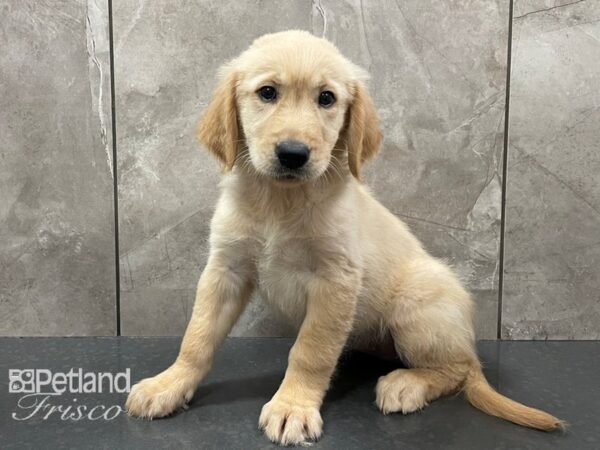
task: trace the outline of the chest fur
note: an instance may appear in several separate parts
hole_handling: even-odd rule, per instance
[[[254,192],[254,195],[236,196],[233,200],[235,208],[244,219],[248,235],[257,244],[253,251],[257,280],[256,286],[262,298],[268,302],[293,322],[300,323],[304,317],[308,298],[308,287],[314,280],[325,280],[331,276],[335,276],[336,268],[356,259],[353,245],[357,242],[357,226],[353,201],[353,191],[343,184],[333,191],[319,192],[299,192],[287,191],[283,194],[266,191],[260,196],[250,189],[234,191],[237,192]]]
[[[271,232],[265,239],[257,259],[258,288],[262,298],[282,313],[291,323],[300,324],[305,314],[308,293],[307,286],[314,278],[319,276],[319,269],[322,264],[320,250],[315,245],[314,238],[306,237],[298,237],[284,231],[275,233]]]

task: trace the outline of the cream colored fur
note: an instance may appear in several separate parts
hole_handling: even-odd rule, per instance
[[[345,344],[364,349],[392,347],[410,368],[396,370],[379,380],[376,390],[376,403],[383,413],[417,411],[437,397],[464,389],[472,404],[487,412],[534,428],[555,429],[563,423],[548,414],[521,405],[496,393],[485,381],[474,349],[473,306],[469,295],[446,264],[428,255],[404,223],[382,206],[359,180],[361,165],[378,151],[381,140],[377,115],[363,82],[365,73],[343,57],[331,43],[298,30],[258,38],[246,52],[224,67],[218,88],[199,126],[199,138],[224,164],[222,191],[212,222],[209,259],[199,282],[195,307],[176,362],[167,370],[134,386],[126,404],[130,413],[142,417],[163,417],[185,405],[210,367],[215,352],[243,310],[254,289],[298,326],[298,338],[290,352],[288,369],[279,389],[263,409],[258,423],[270,440],[283,444],[295,444],[321,436],[322,422],[319,410],[339,356]],[[304,179],[278,180],[273,177],[274,147],[282,139],[298,139],[312,147]],[[266,104],[255,93],[264,84],[278,87],[278,101]],[[335,92],[336,102],[332,108],[320,108],[315,99],[324,88]]]

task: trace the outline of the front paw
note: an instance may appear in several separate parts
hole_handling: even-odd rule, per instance
[[[197,372],[191,369],[174,364],[174,365],[154,377],[144,379],[132,387],[126,403],[126,409],[129,414],[144,418],[158,418],[166,416],[183,407],[191,400],[198,382]]]
[[[262,409],[259,421],[259,426],[271,441],[277,443],[284,445],[294,445],[305,442],[309,440],[316,440],[321,436],[323,423],[318,407],[312,406],[306,406],[274,397],[271,401],[265,404]]]

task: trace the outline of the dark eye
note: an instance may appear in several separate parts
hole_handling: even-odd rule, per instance
[[[319,95],[318,101],[319,105],[325,108],[327,108],[331,106],[335,103],[335,98],[334,94],[330,91],[322,91]]]
[[[257,92],[259,97],[262,101],[267,103],[269,102],[273,102],[277,97],[277,90],[272,86],[262,86]]]

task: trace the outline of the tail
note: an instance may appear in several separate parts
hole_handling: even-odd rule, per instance
[[[564,430],[566,426],[565,422],[543,411],[526,406],[510,399],[502,395],[493,389],[488,383],[479,367],[475,367],[469,374],[465,382],[464,389],[465,396],[471,405],[487,414],[501,418],[523,426],[545,431]]]

